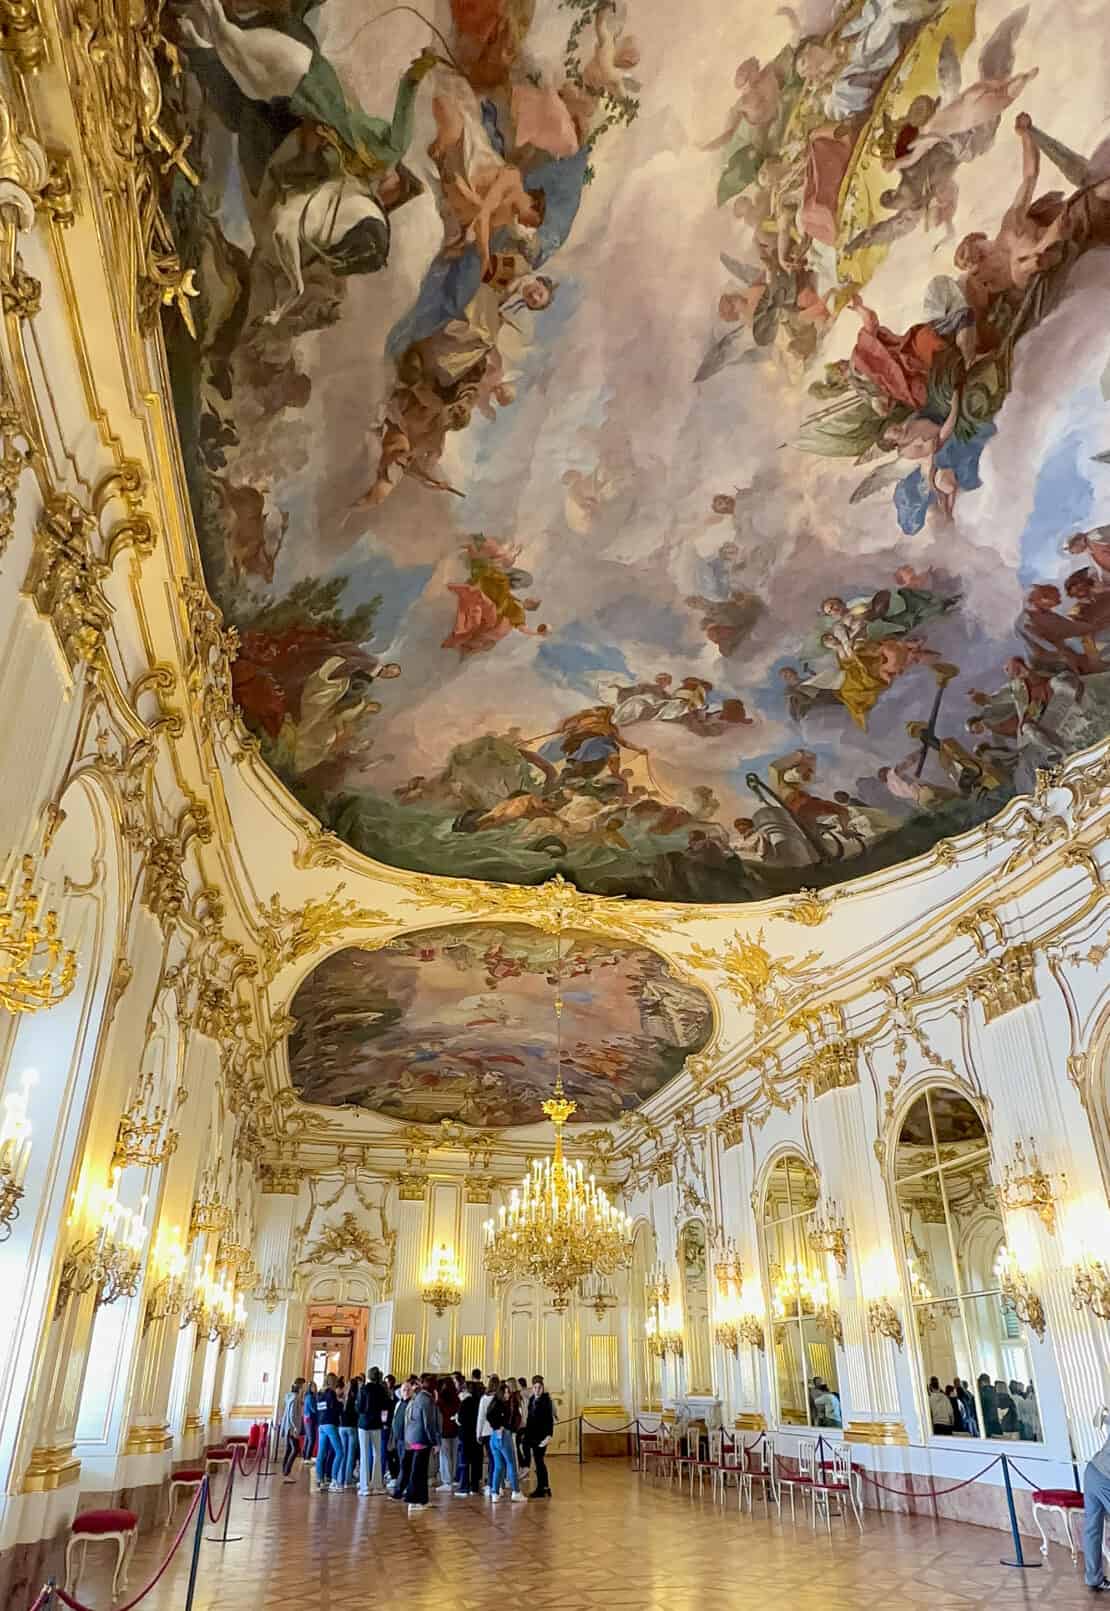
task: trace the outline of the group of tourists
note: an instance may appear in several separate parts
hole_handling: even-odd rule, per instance
[[[555,1426],[553,1403],[540,1375],[503,1379],[474,1370],[468,1378],[458,1371],[440,1377],[429,1371],[401,1382],[372,1366],[366,1375],[345,1380],[329,1372],[322,1387],[299,1376],[285,1396],[279,1429],[286,1442],[282,1473],[288,1483],[296,1480],[292,1470],[299,1455],[312,1474],[313,1491],[352,1490],[365,1497],[383,1493],[407,1503],[410,1515],[427,1507],[435,1458],[439,1479],[435,1491],[461,1498],[485,1496],[492,1502],[551,1498],[546,1456]],[[522,1473],[534,1468],[532,1492],[522,1492]]]

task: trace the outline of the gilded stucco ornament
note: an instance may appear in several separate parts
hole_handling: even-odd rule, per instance
[[[820,953],[813,950],[800,956],[772,954],[764,943],[764,932],[761,928],[753,939],[738,933],[720,953],[695,942],[685,959],[696,971],[717,973],[723,986],[742,1009],[752,1012],[756,1034],[771,1028],[779,1018],[789,1015],[818,980]]]
[[[419,875],[405,882],[405,897],[420,909],[449,907],[471,916],[523,921],[553,936],[574,930],[633,940],[647,931],[707,919],[713,914],[695,907],[666,907],[653,902],[596,896],[581,892],[559,873],[544,883],[533,886],[510,885],[424,875]]]
[[[723,1147],[729,1150],[741,1145],[744,1137],[744,1109],[739,1106],[718,1117],[714,1127]]]
[[[33,0],[0,0],[0,50],[10,57],[20,72],[33,73],[45,62],[47,55],[46,39],[39,11]]]
[[[846,1038],[830,1042],[818,1048],[806,1062],[805,1073],[811,1084],[814,1099],[818,1098],[832,1091],[849,1088],[859,1083],[858,1043],[853,1039]]]
[[[69,494],[54,494],[48,499],[35,528],[33,555],[24,586],[40,615],[49,618],[62,652],[71,670],[81,665],[95,665],[99,660],[111,619],[111,609],[102,587],[109,568],[93,549],[97,521]]]
[[[212,601],[203,586],[186,577],[180,585],[189,629],[189,642],[186,654],[186,685],[199,718],[202,731],[207,737],[231,722],[234,709],[230,668],[238,653],[239,637],[235,627],[224,627],[222,613]]]
[[[335,941],[361,928],[390,926],[396,921],[384,910],[362,906],[354,899],[341,899],[345,884],[340,882],[328,896],[308,899],[301,907],[285,908],[276,892],[261,912],[267,926],[262,935],[263,964],[262,975],[264,982],[271,982],[282,968],[329,946]]]

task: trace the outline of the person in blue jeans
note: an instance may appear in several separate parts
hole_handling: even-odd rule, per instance
[[[339,1488],[342,1469],[342,1448],[340,1436],[341,1411],[342,1407],[337,1391],[337,1377],[332,1373],[326,1375],[324,1393],[317,1399],[318,1413],[318,1449],[316,1465],[316,1481],[317,1491],[326,1491],[331,1484]],[[327,1463],[329,1459],[333,1482],[329,1483],[325,1474]]]
[[[344,1488],[353,1487],[355,1463],[358,1455],[357,1430],[358,1418],[357,1411],[358,1395],[362,1380],[362,1376],[354,1376],[351,1381],[346,1394],[342,1399],[339,1432],[343,1458],[341,1470],[336,1473],[337,1481],[333,1484]]]
[[[491,1501],[500,1501],[504,1484],[509,1483],[511,1500],[524,1500],[524,1495],[520,1492],[513,1433],[511,1426],[511,1409],[508,1383],[501,1382],[487,1410],[486,1418],[491,1434],[491,1452],[493,1467]]]
[[[1092,1456],[1087,1465],[1084,1478],[1084,1557],[1086,1585],[1091,1591],[1110,1594],[1110,1580],[1105,1573],[1103,1561],[1103,1543],[1106,1520],[1110,1512],[1110,1435],[1102,1448]],[[1105,1411],[1102,1424],[1106,1425]]]

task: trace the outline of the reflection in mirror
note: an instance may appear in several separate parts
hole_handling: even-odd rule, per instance
[[[1042,1433],[1030,1358],[1021,1324],[1002,1298],[1001,1277],[1006,1258],[1005,1233],[996,1187],[991,1176],[988,1138],[980,1116],[962,1093],[940,1089],[928,1091],[913,1104],[903,1122],[895,1155],[895,1187],[911,1301],[920,1349],[932,1432],[938,1436],[974,1436],[1040,1442]]]
[[[679,1248],[679,1260],[682,1277],[687,1391],[693,1394],[712,1395],[711,1342],[709,1320],[708,1268],[706,1228],[701,1220],[690,1220],[681,1228]]]
[[[763,1246],[772,1300],[775,1381],[779,1420],[782,1425],[842,1426],[835,1341],[831,1329],[819,1311],[828,1313],[831,1303],[825,1268],[827,1260],[810,1247],[807,1231],[819,1197],[819,1184],[813,1168],[800,1155],[792,1154],[779,1159],[767,1178],[763,1212]]]

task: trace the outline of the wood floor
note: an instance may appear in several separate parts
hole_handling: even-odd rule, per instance
[[[395,1611],[508,1611],[721,1611],[750,1606],[761,1611],[861,1611],[872,1608],[928,1607],[930,1611],[1010,1606],[1069,1608],[1093,1605],[1065,1550],[1053,1546],[1045,1568],[1023,1573],[999,1565],[1010,1539],[991,1529],[866,1512],[864,1536],[834,1520],[831,1539],[799,1516],[797,1524],[738,1514],[734,1495],[727,1507],[642,1481],[622,1461],[597,1461],[580,1467],[570,1458],[551,1461],[553,1500],[526,1504],[434,1496],[428,1510],[410,1518],[401,1503],[344,1492],[308,1494],[306,1476],[290,1487],[272,1478],[270,1502],[249,1505],[234,1495],[230,1533],[244,1535],[239,1543],[203,1543],[195,1611],[248,1607],[257,1611],[366,1611],[377,1604]],[[185,1545],[144,1606],[151,1611],[182,1611],[189,1553]],[[77,1594],[86,1605],[110,1606],[110,1575],[98,1565],[113,1555],[110,1545],[94,1549]],[[131,1594],[145,1583],[164,1554],[171,1535],[158,1529],[141,1538],[131,1572]],[[1028,1558],[1042,1559],[1031,1543]]]

